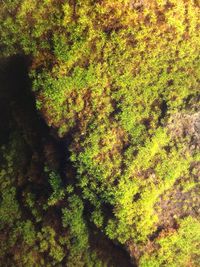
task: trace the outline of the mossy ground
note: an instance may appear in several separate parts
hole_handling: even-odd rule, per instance
[[[49,179],[53,192],[48,204],[63,203],[65,196],[72,210],[76,209],[73,205],[77,203],[80,213],[85,205],[89,207],[91,222],[111,239],[126,246],[137,258],[139,266],[170,266],[173,260],[174,266],[197,266],[199,256],[196,232],[199,226],[199,206],[198,199],[199,177],[199,128],[195,126],[199,115],[199,88],[200,66],[199,50],[200,36],[200,1],[169,0],[133,1],[128,0],[112,1],[108,0],[96,1],[84,0],[60,2],[55,0],[38,1],[22,0],[2,2],[0,14],[2,21],[0,28],[1,36],[1,46],[4,56],[19,53],[31,56],[32,62],[29,71],[38,109],[48,125],[56,130],[58,137],[67,139],[71,163],[76,170],[76,177],[68,184],[67,192],[56,175]],[[71,213],[63,208],[63,224],[71,227],[71,233],[77,241],[87,231],[78,212],[77,217],[77,226],[73,221]],[[186,253],[182,245],[183,241],[194,245],[195,254],[191,251]],[[151,253],[147,248],[149,243],[158,250]],[[177,245],[176,255],[169,251]],[[189,237],[189,223],[194,234]],[[163,250],[168,256],[162,257]]]

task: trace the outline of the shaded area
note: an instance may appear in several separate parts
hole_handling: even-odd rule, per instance
[[[106,258],[110,257],[111,259],[108,264],[108,266],[125,267],[136,267],[136,260],[132,258],[131,260],[130,256],[127,251],[124,250],[121,246],[114,243],[110,240],[100,231],[92,226],[91,227],[92,229],[90,237],[91,246],[95,249],[101,258]]]
[[[0,119],[1,123],[0,140],[0,145],[6,144],[14,133],[20,134],[23,145],[22,150],[23,159],[19,155],[19,160],[24,170],[25,179],[19,181],[19,177],[16,177],[17,198],[24,217],[22,218],[31,220],[35,225],[36,229],[41,227],[46,222],[59,229],[61,226],[61,207],[57,206],[50,209],[44,214],[41,222],[36,222],[34,217],[24,204],[24,192],[32,192],[36,196],[37,206],[45,202],[51,193],[51,189],[47,178],[43,169],[46,161],[52,168],[57,169],[61,176],[64,184],[68,184],[73,182],[75,171],[70,164],[69,158],[70,154],[67,147],[70,143],[70,140],[56,138],[53,130],[48,127],[36,109],[34,96],[31,91],[31,82],[28,76],[28,70],[32,60],[28,57],[18,55],[5,59],[0,59]],[[121,246],[115,244],[102,233],[90,224],[90,240],[91,248],[98,253],[99,258],[108,259],[109,266],[123,267],[136,266],[131,263],[129,255]],[[90,211],[86,210],[86,216],[89,220]]]

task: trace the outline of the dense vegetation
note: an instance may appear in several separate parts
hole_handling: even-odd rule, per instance
[[[98,229],[116,244],[122,245],[137,262],[138,266],[198,266],[200,262],[200,200],[199,196],[200,176],[200,112],[199,108],[200,54],[200,0],[145,0],[141,1],[121,0],[116,1],[106,0],[93,1],[89,0],[64,1],[48,0],[8,0],[1,3],[0,14],[1,20],[0,29],[2,58],[18,54],[30,57],[31,64],[28,69],[37,108],[47,124],[52,130],[57,139],[63,140],[62,148],[68,158],[62,167],[57,167],[59,160],[48,158],[47,163],[39,153],[37,164],[33,164],[36,143],[32,149],[32,160],[23,162],[27,152],[23,144],[31,130],[24,127],[24,138],[13,130],[7,144],[2,146],[1,173],[1,201],[0,214],[2,237],[1,256],[4,261],[8,251],[12,256],[6,266],[61,266],[120,266],[112,261],[113,255],[108,255],[103,252],[103,245],[96,247],[91,240],[95,238],[92,228]],[[46,145],[46,154],[51,155],[51,147]],[[28,170],[28,178],[24,177],[24,169]],[[39,187],[43,188],[44,194],[40,192]],[[17,192],[21,197],[17,202]],[[17,247],[18,237],[21,245]],[[41,185],[37,185],[40,179]]]

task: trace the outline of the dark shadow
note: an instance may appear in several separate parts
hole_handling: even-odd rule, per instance
[[[36,152],[41,155],[43,154],[44,146],[48,143],[52,143],[57,153],[60,166],[60,170],[62,173],[66,160],[67,151],[65,142],[60,139],[56,139],[51,128],[46,125],[46,123],[36,108],[35,97],[32,91],[32,82],[28,75],[31,63],[31,58],[23,55],[15,55],[15,56],[0,59],[0,119],[1,123],[0,134],[0,144],[4,144],[8,141],[9,137],[14,131],[19,131],[27,144],[31,154]]]
[[[29,209],[24,205],[23,198],[23,193],[26,191],[34,193],[37,203],[41,203],[44,198],[46,201],[51,193],[51,189],[48,180],[44,173],[45,157],[45,150],[49,147],[54,147],[53,153],[56,154],[58,165],[57,169],[63,180],[63,184],[74,183],[76,171],[71,165],[69,148],[71,141],[71,136],[60,139],[56,136],[55,131],[49,128],[43,119],[37,111],[35,103],[35,98],[31,89],[32,84],[28,74],[31,63],[31,58],[21,55],[14,56],[0,59],[0,120],[1,124],[0,133],[0,145],[7,143],[14,132],[18,133],[24,144],[23,146],[22,157],[18,159],[23,162],[24,174],[26,178],[20,185],[16,184],[18,201],[23,211],[23,217],[34,221],[34,218]],[[122,267],[137,266],[131,260],[129,255],[123,247],[109,240],[106,236],[93,226],[89,224],[91,234],[90,239],[91,247],[100,252],[102,258],[109,258],[111,266]],[[53,223],[57,222],[61,223],[61,211],[56,207],[52,207],[47,214],[43,214],[43,221],[48,221]],[[89,222],[90,211],[87,209],[87,219]],[[110,211],[112,207],[104,207]]]
[[[1,103],[3,102],[5,107],[11,111],[9,112],[17,112],[13,114],[13,118],[17,123],[17,115],[22,115],[25,119],[24,123],[35,131],[41,131],[42,128],[42,133],[48,133],[48,128],[42,119],[39,115],[36,110],[35,104],[35,100],[31,90],[31,81],[28,75],[29,67],[31,63],[30,57],[17,55],[4,59],[0,59],[0,99]],[[5,114],[1,114],[2,117]]]
[[[32,138],[36,133],[42,132],[41,137],[44,133],[48,135],[48,128],[42,119],[38,114],[35,107],[35,101],[31,91],[31,80],[29,79],[28,72],[31,61],[29,57],[18,55],[7,58],[1,58],[0,61],[0,119],[3,124],[1,128],[0,135],[0,142],[5,142],[8,138],[12,127],[12,132],[16,127],[22,131],[27,127],[31,135],[32,132]]]
[[[168,108],[167,103],[165,100],[163,100],[160,107],[161,111],[161,113],[158,119],[160,125],[161,124],[162,126],[162,121],[165,117],[167,113]]]
[[[120,245],[112,241],[103,233],[98,229],[94,226],[90,225],[91,230],[90,235],[90,244],[92,248],[96,251],[98,251],[98,256],[102,259],[106,259],[108,260],[107,264],[109,265],[107,266],[122,267],[137,267],[136,261],[135,259],[131,259],[129,253]]]
[[[25,191],[33,192],[39,204],[43,199],[47,199],[51,193],[51,188],[48,181],[48,178],[44,172],[44,167],[46,163],[46,159],[45,150],[48,143],[55,148],[54,152],[58,155],[58,166],[62,155],[60,152],[60,143],[58,142],[51,136],[50,129],[37,111],[35,103],[35,98],[32,92],[32,83],[28,74],[31,62],[31,58],[21,55],[15,55],[15,56],[0,59],[0,119],[1,123],[0,134],[0,145],[6,145],[14,135],[19,137],[15,140],[19,140],[21,145],[20,154],[17,158],[16,166],[19,165],[26,179],[23,179],[19,185],[16,177],[17,198],[23,211],[24,217],[34,220],[30,212],[23,203],[23,195]]]

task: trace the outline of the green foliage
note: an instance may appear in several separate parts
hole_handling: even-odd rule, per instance
[[[83,219],[83,204],[79,197],[75,195],[74,195],[68,198],[69,205],[69,208],[65,208],[62,210],[63,214],[62,220],[64,228],[65,227],[69,227],[70,229],[71,236],[72,236],[74,240],[74,244],[70,251],[70,252],[74,258],[75,254],[79,253],[85,249],[87,249],[88,243],[88,236],[87,229],[85,223]]]
[[[47,196],[42,206],[42,200],[38,201],[36,196],[28,185],[21,196],[18,192],[18,197],[21,201],[20,203],[17,198],[17,189],[20,190],[20,185],[17,185],[17,179],[24,171],[22,162],[26,156],[26,149],[23,150],[21,144],[23,142],[20,136],[14,135],[7,146],[1,147],[2,157],[1,161],[0,186],[1,199],[0,204],[0,220],[1,224],[0,229],[1,238],[0,245],[0,258],[2,262],[5,262],[5,266],[26,266],[30,267],[37,266],[83,266],[87,263],[87,266],[103,266],[101,261],[93,250],[89,246],[89,235],[87,225],[83,218],[83,203],[79,197],[73,193],[74,188],[70,184],[65,191],[61,179],[57,171],[45,167],[45,172],[42,174],[44,178],[48,178],[49,185],[53,191],[48,199]],[[52,207],[59,206],[59,201],[64,200],[65,194],[71,195],[65,201],[65,208],[63,208],[63,218],[56,217],[56,222],[62,230],[58,230],[52,223],[53,210],[50,210],[50,218],[46,215]],[[20,153],[21,159],[18,163],[17,158]],[[7,258],[7,253],[10,253],[11,257]],[[67,229],[62,228],[61,218],[63,222],[63,226]]]
[[[162,222],[156,206],[161,210],[163,199],[167,201],[166,192],[174,193],[178,183],[180,192],[187,199],[190,191],[196,198],[199,160],[196,144],[190,144],[190,140],[196,140],[186,131],[178,138],[178,130],[173,133],[169,126],[173,114],[186,113],[198,106],[200,66],[199,49],[200,38],[199,31],[199,1],[170,0],[134,1],[125,0],[115,1],[108,0],[96,1],[70,1],[66,2],[49,0],[39,1],[24,0],[20,1],[2,1],[0,14],[3,19],[0,28],[3,55],[12,55],[17,52],[29,55],[33,58],[29,73],[32,80],[37,106],[48,125],[56,129],[59,137],[69,137],[70,160],[77,173],[72,185],[64,189],[61,178],[56,170],[48,171],[44,177],[48,179],[51,189],[47,201],[43,200],[43,206],[47,212],[52,208],[62,209],[62,223],[69,233],[69,238],[63,242],[69,249],[68,266],[84,266],[88,259],[97,259],[95,255],[89,252],[89,238],[87,225],[84,219],[84,206],[89,205],[90,209],[89,219],[110,238],[122,244],[134,243],[142,254]],[[198,223],[186,218],[175,235],[166,236],[163,240],[159,237],[153,242],[160,247],[151,260],[145,252],[141,259],[142,266],[159,266],[168,261],[170,265],[179,266],[194,264],[190,262],[190,253],[182,248],[183,240],[192,245],[193,238],[187,232],[185,237],[182,231],[190,220],[194,234]],[[1,170],[2,198],[0,204],[0,218],[3,224],[13,225],[20,217],[19,205],[16,199],[17,188],[9,180],[12,172],[11,165]],[[40,231],[40,253],[44,252],[54,259],[54,265],[64,260],[63,247],[57,244],[55,230],[45,225]],[[42,222],[42,210],[35,208],[36,197],[27,193],[24,196],[26,205],[37,222]],[[176,217],[188,216],[188,206],[184,203],[182,210]],[[176,249],[182,251],[179,256],[173,254]],[[175,250],[170,253],[170,246],[176,246]],[[164,227],[168,228],[170,223],[164,221]],[[32,242],[27,236],[23,239]]]
[[[92,252],[89,248],[90,244],[89,243],[89,234],[86,222],[84,221],[83,211],[84,207],[82,201],[77,195],[73,194],[68,197],[68,208],[63,208],[62,211],[63,214],[62,219],[63,226],[68,228],[69,230],[70,243],[68,245],[69,252],[68,261],[68,266],[103,266],[103,262],[99,259],[95,252]]]
[[[48,205],[54,205],[59,201],[63,199],[65,195],[64,191],[62,187],[62,182],[60,176],[54,172],[50,172],[49,177],[49,182],[52,188],[53,192],[48,201]]]
[[[5,146],[4,148],[4,146],[0,148],[1,152],[4,157],[3,163],[1,164],[0,181],[0,190],[1,194],[0,205],[0,227],[1,229],[6,226],[4,225],[11,226],[14,224],[16,220],[20,218],[20,211],[18,202],[16,199],[16,189],[13,185],[13,181],[14,163],[14,159],[15,155],[14,148],[10,147],[7,151]]]
[[[200,225],[199,220],[189,217],[180,221],[180,229],[176,233],[171,233],[165,237],[160,238],[156,243],[160,246],[148,254],[146,252],[140,261],[140,265],[145,267],[150,266],[172,266],[174,267],[191,265],[189,266],[198,266],[200,258],[199,246],[200,234]]]
[[[16,228],[16,233],[22,235],[23,237],[24,242],[28,245],[31,246],[35,243],[36,239],[36,231],[35,231],[33,223],[29,220],[26,221],[18,224]]]
[[[45,226],[47,227],[43,227],[40,233],[38,233],[38,238],[40,242],[40,246],[39,248],[40,252],[48,252],[49,250],[49,254],[55,261],[55,263],[61,262],[65,255],[63,250],[61,246],[56,242],[56,234],[54,230],[54,229],[49,226]]]
[[[0,209],[0,216],[1,226],[6,225],[4,224],[12,225],[13,222],[17,219],[18,219],[20,215],[19,210],[18,204],[16,201],[16,189],[13,187],[10,188],[6,190],[5,188],[4,190],[1,197],[2,197]]]

